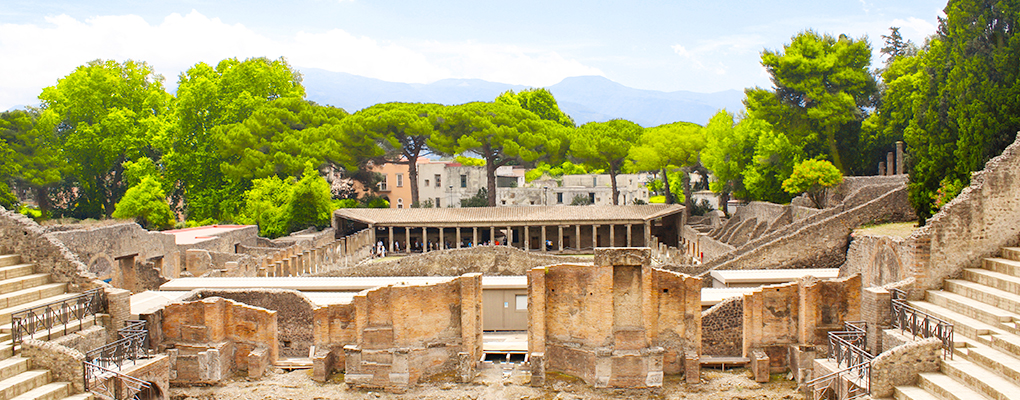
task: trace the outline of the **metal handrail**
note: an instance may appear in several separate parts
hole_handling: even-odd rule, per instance
[[[812,388],[814,394],[813,398],[819,398],[819,394],[832,387],[833,383],[845,381],[853,385],[853,387],[847,388],[848,397],[844,400],[852,400],[870,394],[870,374],[871,360],[859,364],[853,365],[847,367],[808,381],[805,385]],[[857,375],[857,379],[835,379],[842,376],[851,371],[850,377]],[[818,382],[827,381],[822,387],[815,386]],[[837,387],[834,391],[838,393],[840,392]]]
[[[891,289],[892,301],[893,327],[898,328],[903,332],[909,331],[913,337],[929,338],[934,337],[941,340],[944,356],[952,360],[953,356],[953,349],[954,325],[937,317],[910,306],[907,302],[905,292],[899,289]]]
[[[125,327],[118,330],[119,340],[85,352],[85,361],[97,365],[107,368],[115,367],[119,370],[129,361],[133,363],[140,359],[149,358],[148,345],[148,333],[145,327],[145,321],[125,321]]]
[[[12,313],[12,344],[17,347],[26,337],[31,337],[42,330],[46,330],[48,335],[52,335],[54,326],[63,325],[63,335],[67,334],[68,324],[73,320],[78,320],[79,324],[83,323],[84,319],[91,316],[96,320],[98,314],[102,309],[104,291],[100,288],[96,288],[66,299],[52,302],[22,310]]]
[[[91,392],[102,398],[116,399],[116,388],[111,388],[104,383],[110,378],[116,378],[122,382],[122,387],[129,392],[133,399],[139,399],[138,393],[147,388],[151,388],[151,383],[87,361],[84,361],[84,391]],[[89,384],[94,380],[96,384]]]

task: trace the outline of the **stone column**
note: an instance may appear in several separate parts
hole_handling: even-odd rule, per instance
[[[904,141],[896,141],[896,174],[901,175],[905,173],[904,166]]]
[[[393,227],[391,226],[392,227],[388,227],[388,245],[390,253],[394,252],[394,240]]]
[[[610,243],[609,247],[616,247],[615,236],[615,224],[611,224],[609,225],[610,237]]]
[[[513,234],[511,226],[507,226],[507,233],[505,239],[506,243],[505,244],[512,247],[512,238]]]
[[[579,223],[578,225],[575,225],[575,239],[574,244],[576,248],[576,250],[580,250],[581,246],[580,235],[581,231]]]
[[[369,228],[370,232],[369,237],[370,245],[374,246],[377,242],[376,234],[376,230],[374,224],[369,224]]]
[[[546,252],[548,251],[547,240],[546,225],[545,227],[544,225],[540,227],[541,231],[541,245],[540,243],[541,248],[541,252]]]
[[[878,175],[885,175],[886,173],[886,163],[883,161],[878,163]]]
[[[651,221],[646,221],[643,226],[644,230],[643,234],[644,238],[644,242],[643,246],[647,247],[651,245]]]
[[[495,242],[495,228],[494,226],[490,226],[490,245],[494,244]]]
[[[598,247],[598,239],[597,230],[599,227],[599,225],[592,225],[592,237],[593,249]]]
[[[438,227],[439,231],[438,242],[437,248],[441,250],[444,249],[444,244],[445,246],[444,239],[444,232],[445,228],[443,227]]]
[[[558,249],[561,253],[562,252],[564,248],[563,237],[564,239],[563,232],[563,225],[559,225],[558,228]]]
[[[422,238],[421,242],[422,248],[422,252],[423,254],[429,251],[428,246],[427,227],[423,226],[422,228],[421,226],[422,232]]]
[[[410,239],[411,228],[409,227],[405,227],[405,239],[406,243],[405,252],[409,254],[410,254],[411,250],[411,237]]]
[[[525,225],[523,228],[523,246],[524,250],[529,252],[531,251],[530,244],[530,237],[529,226]]]
[[[894,158],[894,153],[892,152],[888,152],[886,156],[887,175],[893,175],[895,174],[894,163],[895,163]]]
[[[478,238],[478,227],[472,227],[472,242],[471,246],[477,246],[479,241]]]
[[[626,227],[626,247],[633,247],[632,236],[632,224],[627,224]]]
[[[459,249],[463,246],[462,245],[461,226],[460,228],[459,226],[455,228],[456,230],[456,248]]]

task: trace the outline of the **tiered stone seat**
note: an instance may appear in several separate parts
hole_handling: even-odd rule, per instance
[[[896,387],[894,398],[901,400],[944,400],[993,399],[997,400],[1020,399],[1020,305],[1020,248],[1003,248],[1001,258],[985,258],[982,268],[966,269],[962,279],[946,279],[943,290],[927,292],[925,300],[909,302],[912,306],[954,324],[955,342],[954,359],[941,361],[940,372],[921,374],[917,386]]]
[[[50,371],[33,367],[30,359],[13,355],[10,330],[11,314],[17,311],[75,296],[66,292],[66,284],[51,282],[50,274],[35,274],[33,264],[23,263],[19,255],[0,255],[0,325],[0,389],[0,400],[83,400],[95,398],[93,394],[87,393],[72,395],[72,385],[67,382],[52,382]],[[47,339],[44,332],[33,337]],[[76,325],[72,330],[80,329]],[[91,324],[91,319],[86,324]]]

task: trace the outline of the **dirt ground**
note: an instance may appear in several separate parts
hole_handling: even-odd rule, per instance
[[[328,383],[322,384],[312,381],[310,370],[299,370],[291,372],[275,371],[260,380],[236,379],[217,386],[203,387],[171,388],[170,398],[174,400],[252,400],[275,399],[317,400],[334,399],[416,399],[420,398],[454,400],[511,399],[515,400],[622,399],[742,400],[801,400],[805,397],[796,390],[796,384],[776,374],[770,383],[760,384],[752,381],[750,372],[745,369],[722,371],[711,369],[702,369],[702,384],[685,384],[680,377],[666,377],[663,387],[652,389],[594,389],[576,378],[555,374],[548,375],[546,387],[535,388],[528,386],[529,376],[518,364],[488,366],[482,369],[478,377],[470,384],[458,384],[441,377],[401,393],[389,393],[381,391],[350,389],[342,381],[342,375],[337,375]]]

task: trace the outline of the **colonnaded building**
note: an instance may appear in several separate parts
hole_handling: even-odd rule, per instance
[[[257,227],[224,225],[149,233],[132,222],[100,226],[41,226],[19,214],[0,209],[0,341],[0,398],[166,398],[170,385],[217,385],[240,374],[256,381],[276,369],[310,369],[314,379],[332,388],[331,377],[342,371],[346,387],[401,391],[439,377],[472,383],[480,370],[508,365],[529,384],[545,388],[550,373],[571,375],[596,388],[655,388],[678,379],[696,391],[706,368],[745,366],[760,383],[774,374],[789,374],[810,398],[1009,399],[1020,393],[1020,182],[1020,144],[1014,143],[973,176],[971,185],[920,228],[907,200],[906,180],[900,159],[889,156],[886,176],[848,177],[816,209],[800,199],[786,205],[752,202],[727,215],[687,216],[682,206],[548,206],[449,209],[337,210],[331,228],[271,240],[257,236]]]

